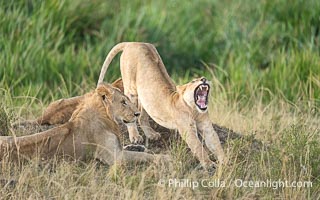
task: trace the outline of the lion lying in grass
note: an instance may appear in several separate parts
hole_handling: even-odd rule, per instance
[[[136,107],[131,103],[129,99],[118,90],[110,85],[104,84],[100,84],[95,91],[85,95],[73,113],[69,121],[62,125],[46,131],[26,136],[19,137],[5,136],[0,138],[0,160],[7,156],[9,159],[20,160],[24,158],[31,158],[37,155],[44,159],[56,156],[62,156],[66,158],[72,158],[78,160],[84,160],[92,157],[98,159],[104,163],[111,165],[117,162],[142,162],[154,160],[155,156],[142,152],[135,152],[123,150],[118,137],[119,133],[119,129],[115,119],[123,121],[125,123],[135,123],[136,119],[139,114]]]
[[[197,135],[197,129],[203,137],[209,150],[213,152],[221,163],[225,163],[225,156],[217,134],[214,130],[207,111],[208,100],[210,87],[207,80],[204,77],[196,79],[184,85],[176,86],[168,74],[164,65],[156,49],[152,44],[133,42],[121,43],[112,48],[105,60],[100,73],[98,84],[102,83],[108,67],[114,57],[120,52],[122,52],[120,60],[120,68],[123,81],[124,92],[135,105],[141,108],[140,124],[146,136],[151,139],[158,139],[161,135],[153,130],[150,126],[148,119],[149,116],[157,123],[167,128],[177,130],[188,145],[193,153],[199,160],[203,167],[210,168],[215,165],[209,158],[208,154],[204,149]],[[136,126],[127,126],[131,142],[141,142],[142,138],[139,134]]]
[[[46,108],[41,116],[34,120],[27,120],[19,122],[13,123],[12,126],[14,127],[23,126],[44,125],[54,125],[63,124],[69,121],[73,113],[80,103],[84,100],[86,96],[90,96],[94,93],[92,92],[87,93],[87,94],[70,98],[57,100],[49,104],[50,105]],[[123,84],[121,79],[118,79],[112,83],[112,87],[119,89],[123,94]]]

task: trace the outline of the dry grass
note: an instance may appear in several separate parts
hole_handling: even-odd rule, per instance
[[[212,176],[198,167],[198,161],[192,157],[185,143],[179,137],[161,152],[171,154],[174,161],[168,165],[161,163],[156,163],[140,165],[118,166],[106,166],[93,160],[86,163],[73,163],[62,161],[43,162],[36,159],[22,165],[17,165],[3,160],[0,167],[0,174],[3,186],[0,191],[2,199],[46,199],[50,198],[59,199],[174,199],[203,199],[216,197],[231,199],[282,198],[297,199],[308,198],[312,199],[320,196],[319,176],[320,166],[319,157],[320,153],[319,138],[319,113],[308,112],[301,106],[293,105],[281,99],[276,99],[265,106],[259,99],[259,95],[254,97],[254,105],[238,107],[240,103],[228,101],[224,98],[223,92],[219,91],[210,106],[212,121],[247,135],[254,134],[266,144],[260,149],[252,148],[252,142],[250,138],[229,141],[224,147],[230,162],[225,166],[220,166]],[[290,182],[299,181],[312,181],[312,187],[280,187],[274,190],[271,186],[259,187],[237,187],[235,181],[239,181],[238,179],[250,181],[286,181]],[[31,115],[37,115],[42,105],[38,103],[31,107],[39,107]],[[22,116],[30,115],[30,109],[27,113],[21,108]],[[205,187],[208,182],[213,183],[212,187]],[[25,104],[31,99],[25,98]],[[177,182],[171,185],[170,181]]]

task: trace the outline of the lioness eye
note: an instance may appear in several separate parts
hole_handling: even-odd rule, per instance
[[[124,105],[127,105],[127,102],[123,100],[123,101],[120,102]]]

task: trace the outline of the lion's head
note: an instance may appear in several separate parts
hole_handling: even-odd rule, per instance
[[[114,118],[123,122],[127,124],[130,123],[135,123],[135,122],[137,118],[140,114],[137,108],[119,89],[112,86],[108,84],[101,84],[97,87],[96,91],[97,93],[101,98],[105,105],[109,105],[105,108],[110,110]]]
[[[189,106],[198,110],[198,112],[203,113],[207,111],[208,105],[208,99],[209,95],[210,87],[208,80],[204,77],[203,77],[192,80],[191,82],[190,82],[181,86],[180,87],[183,92],[183,98],[184,100]]]

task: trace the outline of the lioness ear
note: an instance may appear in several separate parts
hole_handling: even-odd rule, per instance
[[[122,83],[122,78],[118,78],[117,80],[112,83],[112,86],[119,89],[122,93],[124,92],[123,81]]]
[[[96,88],[96,90],[99,96],[101,96],[103,99],[104,101],[107,97],[107,99],[111,99],[113,92],[112,90],[105,85],[101,84]]]

